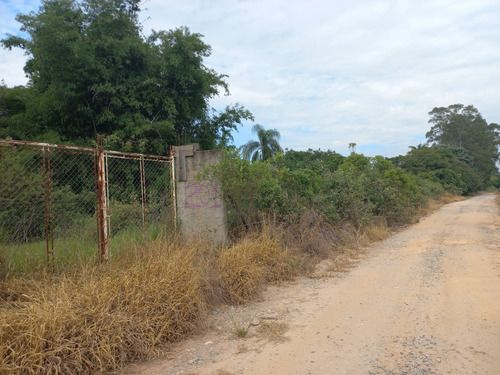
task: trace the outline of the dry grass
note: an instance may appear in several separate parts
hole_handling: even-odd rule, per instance
[[[462,201],[466,199],[464,196],[449,193],[445,193],[443,196],[438,199],[430,199],[425,207],[420,207],[418,211],[418,217],[423,217],[429,215],[440,208],[444,205],[451,203]]]
[[[16,374],[83,374],[115,371],[130,362],[155,355],[162,344],[177,340],[191,331],[206,309],[199,274],[193,265],[194,249],[183,251],[174,246],[160,249],[164,252],[160,256],[153,246],[129,263],[121,262],[83,269],[77,274],[71,273],[34,281],[11,280],[2,285],[2,300],[0,306],[0,372]]]
[[[462,201],[466,200],[467,198],[461,195],[454,194],[450,193],[445,193],[440,199],[440,200],[442,203],[443,204],[447,204]]]
[[[364,233],[369,241],[372,242],[380,241],[385,239],[389,237],[390,233],[389,229],[385,223],[381,223],[379,224],[375,224],[371,225],[364,229]]]
[[[289,226],[284,234],[288,243],[295,247],[299,248],[302,253],[316,260],[330,257],[336,246],[338,239],[335,233],[336,231],[334,227],[326,221],[322,215],[315,211],[309,210],[304,213],[297,224]]]
[[[289,279],[298,273],[298,263],[292,250],[287,247],[283,247],[278,239],[265,231],[260,235],[250,236],[230,248],[223,249],[218,258],[217,268],[220,285],[228,302],[237,304],[246,302],[256,296],[265,282],[276,282]]]
[[[80,266],[57,275],[40,275],[32,279],[10,278],[0,283],[0,374],[67,374],[113,373],[132,362],[161,354],[161,349],[168,343],[176,341],[190,333],[205,314],[208,306],[223,301],[243,303],[256,296],[264,282],[276,282],[290,278],[298,272],[297,255],[269,233],[251,236],[232,247],[220,249],[196,243],[181,245],[178,241],[153,243],[148,246],[114,259],[109,264]]]

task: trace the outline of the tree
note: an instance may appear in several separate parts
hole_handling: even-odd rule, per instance
[[[25,121],[25,113],[27,104],[30,99],[30,90],[23,86],[18,86],[11,88],[9,88],[2,83],[0,86],[0,138],[10,137],[16,139],[26,139],[31,136],[34,130],[32,125]]]
[[[255,124],[252,129],[252,132],[257,135],[258,141],[252,140],[242,146],[242,152],[244,157],[252,161],[261,160],[266,160],[273,157],[277,152],[282,152],[282,148],[279,144],[280,134],[278,130],[272,129],[266,130],[261,124]]]
[[[476,169],[485,181],[497,171],[495,164],[499,161],[500,131],[500,127],[496,124],[488,124],[476,108],[471,105],[465,106],[461,104],[456,104],[445,107],[436,107],[428,114],[432,116],[428,122],[434,124],[426,136],[430,142],[438,145],[450,147],[457,156],[461,155],[460,157],[475,169]]]
[[[423,179],[427,179],[440,184],[446,189],[461,194],[467,194],[475,192],[479,190],[482,183],[482,179],[478,172],[466,161],[470,160],[470,156],[461,147],[437,146],[412,148],[406,155],[393,158],[397,165]]]
[[[230,132],[244,119],[250,119],[252,115],[240,105],[230,106],[221,113],[213,112],[208,100],[221,93],[229,94],[225,75],[218,73],[204,65],[204,61],[211,53],[211,47],[202,41],[202,35],[192,32],[186,27],[165,31],[153,31],[148,37],[144,36],[138,19],[140,0],[43,0],[39,11],[15,17],[29,38],[10,35],[1,41],[3,46],[10,49],[16,47],[22,48],[29,57],[24,69],[29,77],[29,88],[33,93],[26,105],[26,116],[40,128],[39,133],[49,130],[56,131],[63,140],[94,139],[96,133],[109,136],[115,144],[128,144],[142,151],[166,153],[178,134],[189,141],[199,141],[203,149],[213,147],[230,140]],[[228,118],[235,121],[228,125]]]

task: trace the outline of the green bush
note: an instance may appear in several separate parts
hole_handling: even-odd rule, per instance
[[[277,155],[274,159],[264,162],[250,162],[241,158],[237,152],[233,150],[225,153],[224,159],[219,165],[208,168],[202,178],[217,179],[222,186],[222,193],[228,208],[229,229],[233,232],[243,228],[247,229],[260,223],[263,217],[270,217],[287,225],[297,222],[305,211],[312,210],[318,212],[331,224],[348,223],[359,229],[380,221],[392,226],[404,224],[412,221],[420,207],[426,205],[428,197],[438,197],[443,191],[441,185],[428,179],[423,180],[397,166],[390,160],[379,156],[372,158],[357,154],[342,159],[342,163],[338,164],[339,158],[337,154],[321,155],[321,159],[313,161],[306,166],[304,160],[311,156],[308,152],[300,153],[294,151],[291,158],[286,155]],[[450,179],[449,184],[456,183],[457,176],[452,170],[446,177]],[[336,165],[335,169],[319,168],[320,165]]]

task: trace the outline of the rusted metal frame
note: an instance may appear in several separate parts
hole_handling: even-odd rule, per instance
[[[0,143],[5,143],[13,145],[9,147],[1,146],[0,147],[7,148],[19,148],[15,145],[32,146],[36,146],[44,148],[54,148],[64,150],[83,151],[91,153],[97,152],[100,147],[102,150],[102,138],[98,148],[93,148],[76,146],[62,145],[55,144],[26,141],[14,140],[0,139]],[[106,155],[122,156],[130,158],[136,157],[137,158],[144,157],[145,159],[164,160],[171,160],[172,156],[149,155],[149,154],[134,153],[117,151],[110,150],[106,150]],[[27,148],[22,147],[25,149],[31,149],[26,147]],[[39,150],[34,148],[33,148],[33,150]]]
[[[33,151],[40,152],[44,149],[50,150],[49,149],[48,147],[26,147],[22,146],[22,147],[16,145],[4,146],[0,145],[0,148],[12,150],[16,150]],[[70,150],[72,151],[68,150],[50,149],[52,153],[56,153],[74,155],[92,155],[96,152],[94,151],[80,150],[81,151]]]
[[[170,160],[172,156],[168,156],[154,155],[137,153],[123,152],[110,150],[106,150],[106,153],[111,156],[111,155],[124,156],[131,158],[134,157],[140,158],[142,157],[155,159],[164,160]]]
[[[46,148],[42,148],[43,158],[43,169],[44,191],[45,213],[45,223],[46,245],[47,269],[49,273],[52,267],[52,273],[55,269],[54,256],[53,222],[52,199],[51,168],[50,170],[50,149]]]
[[[177,212],[176,193],[176,189],[175,168],[175,161],[174,156],[175,152],[173,148],[170,149],[171,159],[170,165],[171,169],[171,176],[170,180],[172,195],[172,202],[174,214],[174,226],[176,230],[178,229],[177,216]]]
[[[106,237],[106,260],[110,259],[111,253],[111,240],[110,242],[111,234],[111,209],[109,195],[109,179],[108,156],[106,150],[104,153],[104,162],[105,172],[104,176],[105,198],[105,221],[106,225],[105,229]]]
[[[170,158],[166,159],[163,158],[159,159],[145,155],[143,157],[139,157],[123,155],[119,156],[120,155],[109,155],[107,150],[106,149],[107,157],[110,158],[119,159],[132,160],[136,160],[140,161],[142,159],[145,161],[159,162],[162,163],[170,163],[171,159]]]
[[[147,210],[146,202],[147,198],[146,191],[144,165],[144,161],[149,161],[170,163],[171,167],[171,183],[175,225],[177,226],[177,217],[175,183],[175,167],[173,162],[174,152],[171,148],[170,156],[164,156],[122,152],[102,149],[102,137],[98,137],[97,148],[92,148],[26,141],[1,139],[0,140],[0,148],[30,150],[43,152],[44,160],[44,180],[46,203],[46,234],[48,267],[50,268],[50,259],[52,259],[52,266],[54,271],[54,249],[52,203],[52,190],[49,152],[56,152],[60,153],[94,155],[95,171],[96,211],[97,243],[101,256],[101,260],[107,260],[109,256],[108,249],[109,241],[110,217],[107,213],[109,204],[109,189],[107,167],[107,158],[109,157],[136,160],[140,160],[143,170],[141,177],[141,184],[143,207]],[[45,154],[47,152],[49,177],[46,176]],[[2,142],[11,145],[9,146],[1,145]],[[146,222],[147,219],[145,215],[142,222]]]
[[[99,254],[101,251],[101,245],[100,216],[99,181],[98,175],[99,175],[98,169],[99,161],[99,156],[96,149],[94,153],[94,170],[95,174],[94,178],[95,184],[95,206],[96,224],[96,228],[97,250]]]
[[[91,148],[75,146],[63,145],[36,142],[26,141],[14,140],[0,139],[0,143],[7,143],[15,145],[19,144],[20,145],[33,146],[37,146],[45,148],[57,148],[71,150],[88,151],[92,152],[96,150],[92,148]]]
[[[97,181],[98,207],[98,214],[97,212],[98,220],[99,244],[101,261],[108,261],[108,231],[107,208],[106,185],[105,153],[105,151],[98,147],[97,152]],[[98,145],[102,144],[102,138],[98,138]]]

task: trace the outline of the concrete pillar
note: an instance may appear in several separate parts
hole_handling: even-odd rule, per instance
[[[206,236],[216,244],[223,244],[227,239],[227,225],[226,210],[218,182],[197,179],[199,172],[203,171],[205,167],[219,163],[222,159],[222,150],[214,150],[200,151],[198,143],[181,146],[174,146],[174,157],[176,192],[177,217],[179,221],[179,228],[182,237],[187,240],[202,236]]]

